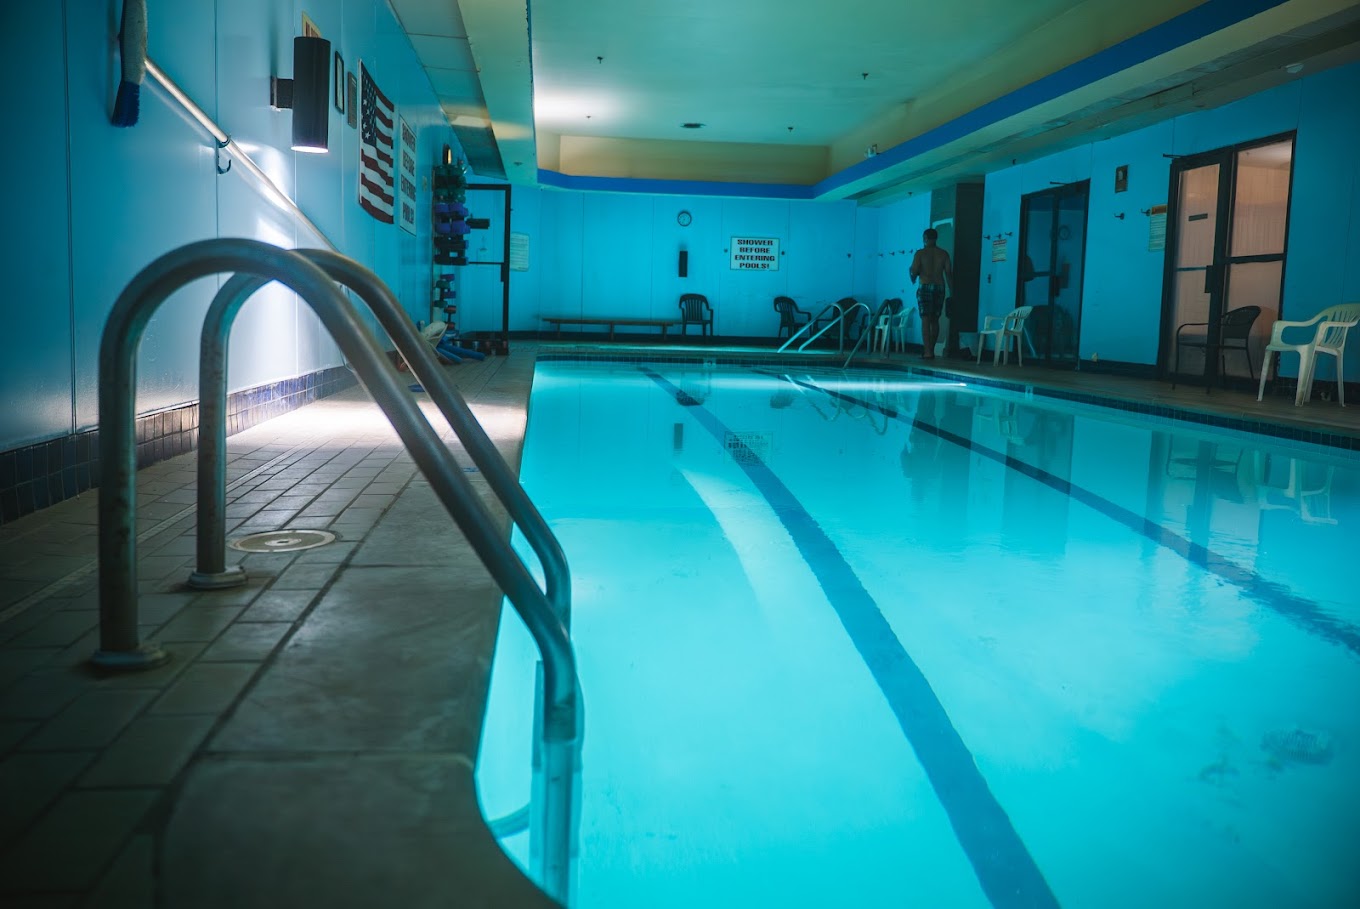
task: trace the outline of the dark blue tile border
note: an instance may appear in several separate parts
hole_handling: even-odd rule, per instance
[[[885,697],[932,784],[985,893],[996,909],[1042,909],[1059,905],[1046,880],[978,768],[973,757],[923,673],[913,661],[843,555],[793,493],[749,448],[747,457],[734,459],[771,506],[818,580],[826,596]],[[681,390],[649,368],[638,367],[681,406],[723,446],[731,434],[725,425],[701,404],[680,402]]]
[[[90,430],[0,453],[0,525],[90,490],[98,478],[99,462],[98,430]],[[227,406],[229,435],[355,385],[356,379],[346,367],[335,367],[230,394]],[[193,402],[181,406],[137,417],[135,435],[137,465],[139,469],[197,448],[200,406]]]

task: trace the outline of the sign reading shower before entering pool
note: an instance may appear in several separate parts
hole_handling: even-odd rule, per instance
[[[779,267],[779,240],[770,238],[733,237],[730,244],[731,270],[763,270],[776,271]]]

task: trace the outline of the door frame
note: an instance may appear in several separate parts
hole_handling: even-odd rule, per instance
[[[1297,131],[1293,130],[1189,155],[1175,157],[1170,168],[1167,198],[1167,227],[1164,250],[1162,300],[1158,332],[1157,374],[1162,379],[1170,379],[1175,368],[1175,345],[1167,341],[1176,326],[1169,324],[1175,317],[1176,267],[1179,242],[1180,178],[1185,171],[1217,163],[1220,167],[1216,217],[1219,227],[1215,235],[1213,268],[1217,269],[1210,292],[1208,339],[1212,350],[1218,340],[1219,325],[1228,291],[1228,278],[1231,264],[1277,261],[1282,262],[1279,292],[1279,318],[1284,318],[1284,291],[1292,213],[1293,187],[1296,171]],[[1286,200],[1286,218],[1282,251],[1278,254],[1231,257],[1238,155],[1241,151],[1286,142],[1291,144],[1290,172]],[[1217,358],[1209,357],[1206,350],[1204,381],[1210,385],[1220,378]]]
[[[1053,198],[1053,225],[1049,239],[1049,271],[1045,273],[1049,282],[1048,303],[1051,313],[1055,296],[1053,282],[1055,274],[1051,269],[1055,265],[1058,244],[1057,227],[1060,200],[1065,196],[1081,193],[1085,199],[1085,215],[1080,242],[1080,272],[1083,286],[1077,288],[1079,297],[1075,315],[1074,336],[1075,351],[1071,363],[1053,358],[1053,331],[1054,319],[1050,316],[1048,341],[1042,359],[1035,355],[1036,360],[1049,367],[1078,369],[1080,365],[1080,339],[1084,301],[1084,289],[1090,218],[1091,180],[1087,178],[1021,195],[1019,250],[1022,262],[1028,248],[1028,221],[1026,216],[1034,199],[1045,196]],[[1022,268],[1017,268],[1014,309],[1023,305],[1026,279]]]

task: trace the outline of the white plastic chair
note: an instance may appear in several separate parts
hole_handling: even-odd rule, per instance
[[[1294,405],[1298,406],[1310,398],[1318,353],[1335,357],[1336,365],[1339,404],[1344,407],[1344,350],[1348,330],[1360,322],[1360,302],[1326,308],[1307,321],[1293,321],[1277,320],[1272,326],[1271,338],[1264,351],[1260,383],[1258,389],[1258,402],[1263,399],[1266,382],[1269,375],[1272,355],[1277,356],[1276,369],[1278,374],[1278,355],[1287,352],[1297,353],[1300,357],[1299,376]],[[1285,342],[1283,335],[1287,329],[1315,328],[1311,339],[1298,343]]]
[[[987,337],[991,336],[994,346],[994,366],[998,363],[1008,363],[1010,344],[1014,342],[1019,366],[1023,365],[1024,325],[1033,308],[1032,306],[1021,306],[1002,316],[990,315],[985,317],[983,326],[977,333],[977,362],[980,364]]]
[[[874,324],[871,350],[889,354],[894,348],[905,353],[906,345],[906,332],[911,316],[915,310],[903,305],[900,299],[895,298],[889,301],[896,304],[895,311],[882,313]]]

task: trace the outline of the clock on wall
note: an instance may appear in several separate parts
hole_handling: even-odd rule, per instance
[[[692,216],[690,212],[686,210],[680,210],[677,215],[677,222],[680,227],[688,227],[692,222]]]

